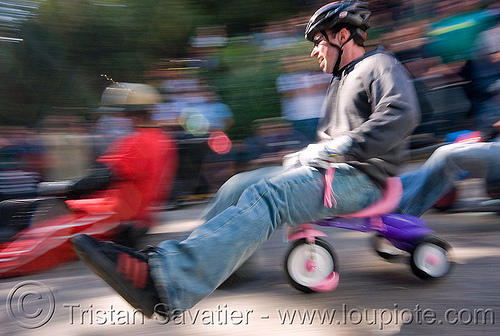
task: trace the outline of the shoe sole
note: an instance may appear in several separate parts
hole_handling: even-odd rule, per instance
[[[114,263],[110,262],[108,258],[95,247],[95,243],[88,237],[84,235],[80,235],[72,239],[72,244],[75,251],[82,262],[91,270],[101,278],[121,296],[133,307],[138,310],[147,317],[151,318],[155,311],[148,308],[143,304],[134,298],[136,295],[132,294],[129,289],[123,286],[123,279],[115,274],[117,273],[106,271],[109,269],[114,270],[116,266]]]

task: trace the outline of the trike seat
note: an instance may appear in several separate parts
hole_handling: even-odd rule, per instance
[[[373,204],[364,209],[352,214],[342,215],[341,217],[349,218],[354,217],[361,218],[377,216],[389,213],[396,209],[400,202],[402,197],[403,189],[402,183],[400,178],[396,177],[391,177],[387,179],[386,185],[384,189],[383,197],[379,200]]]

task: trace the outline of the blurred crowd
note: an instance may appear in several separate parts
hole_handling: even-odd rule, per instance
[[[276,78],[276,92],[280,97],[281,115],[255,121],[247,127],[253,131],[250,137],[229,139],[226,135],[235,122],[235,116],[230,106],[222,99],[218,88],[211,85],[209,80],[193,69],[216,69],[220,66],[219,53],[231,40],[224,27],[200,27],[189,42],[189,57],[166,70],[151,72],[148,76],[162,94],[163,102],[157,105],[153,117],[158,125],[174,135],[179,145],[181,169],[172,195],[174,199],[181,200],[196,194],[210,195],[232,174],[264,165],[280,163],[283,155],[304,147],[315,140],[315,130],[322,115],[321,105],[331,76],[321,73],[304,48],[303,30],[309,13],[304,13],[284,21],[270,22],[267,26],[253,32],[251,42],[263,52],[278,50],[281,75]],[[488,134],[492,125],[500,119],[500,9],[495,1],[467,0],[458,1],[406,0],[378,1],[370,1],[373,8],[372,28],[369,32],[367,50],[381,44],[398,56],[413,76],[419,96],[423,117],[421,125],[410,139],[412,147],[417,148],[442,142],[446,134],[463,129],[473,129]],[[0,171],[26,171],[39,173],[45,181],[81,177],[99,155],[103,153],[111,142],[132,131],[132,127],[127,119],[117,114],[102,113],[98,108],[85,114],[63,111],[49,116],[36,128],[5,126],[0,129]],[[292,52],[298,45],[303,49],[303,53]],[[214,134],[219,136],[216,142],[210,140]]]

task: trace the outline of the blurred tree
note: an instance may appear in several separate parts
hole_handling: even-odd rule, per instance
[[[267,21],[286,17],[297,12],[297,1],[289,0],[206,0],[202,1],[186,0],[25,0],[8,5],[20,7],[25,19],[16,21],[17,43],[5,43],[0,40],[0,73],[4,79],[0,85],[0,119],[4,123],[33,123],[52,107],[92,107],[98,104],[101,92],[108,83],[103,79],[102,74],[119,81],[142,81],[144,71],[150,69],[150,65],[162,59],[185,57],[189,41],[196,27],[211,25],[226,25],[230,34],[239,34],[247,32],[252,28],[264,25]],[[258,59],[244,58],[250,63],[248,69],[254,69],[256,85],[247,92],[230,92],[240,98],[258,90],[269,88],[272,77],[265,67],[269,64]],[[249,70],[238,73],[228,71],[228,82],[232,83]],[[237,68],[245,68],[240,58]],[[268,77],[259,79],[259,73]],[[242,82],[247,82],[251,79],[246,77]],[[256,86],[265,82],[265,86]]]
[[[214,24],[223,25],[228,26],[228,31],[231,35],[245,33],[257,27],[262,27],[269,21],[280,19],[297,14],[297,6],[292,3],[295,1],[285,0],[275,0],[271,1],[253,0],[205,0],[199,4],[205,13],[211,13],[210,17]]]
[[[235,124],[229,131],[230,137],[234,139],[242,139],[252,134],[252,130],[249,126],[253,120],[280,116],[280,103],[274,82],[279,74],[279,57],[276,52],[264,52],[250,43],[242,42],[234,42],[221,50],[220,57],[222,72],[212,72],[207,77],[211,79],[211,83],[219,89],[223,101],[229,105],[233,111],[235,118]]]
[[[178,57],[184,53],[186,43],[193,29],[193,23],[198,14],[181,0],[144,0],[140,2],[129,0],[105,0],[101,1],[75,0],[48,0],[41,2],[36,14],[22,25],[20,34],[21,40],[18,44],[0,44],[0,60],[5,81],[0,86],[0,118],[6,123],[32,123],[47,110],[54,106],[62,107],[69,106],[90,107],[98,104],[103,88],[109,84],[101,75],[103,74],[118,81],[141,81],[143,72],[148,69],[151,61],[161,57]]]

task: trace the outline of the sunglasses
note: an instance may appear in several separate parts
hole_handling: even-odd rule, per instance
[[[321,42],[325,40],[326,39],[322,36],[321,36],[317,37],[317,38],[313,40],[314,47],[318,47],[318,46]]]

